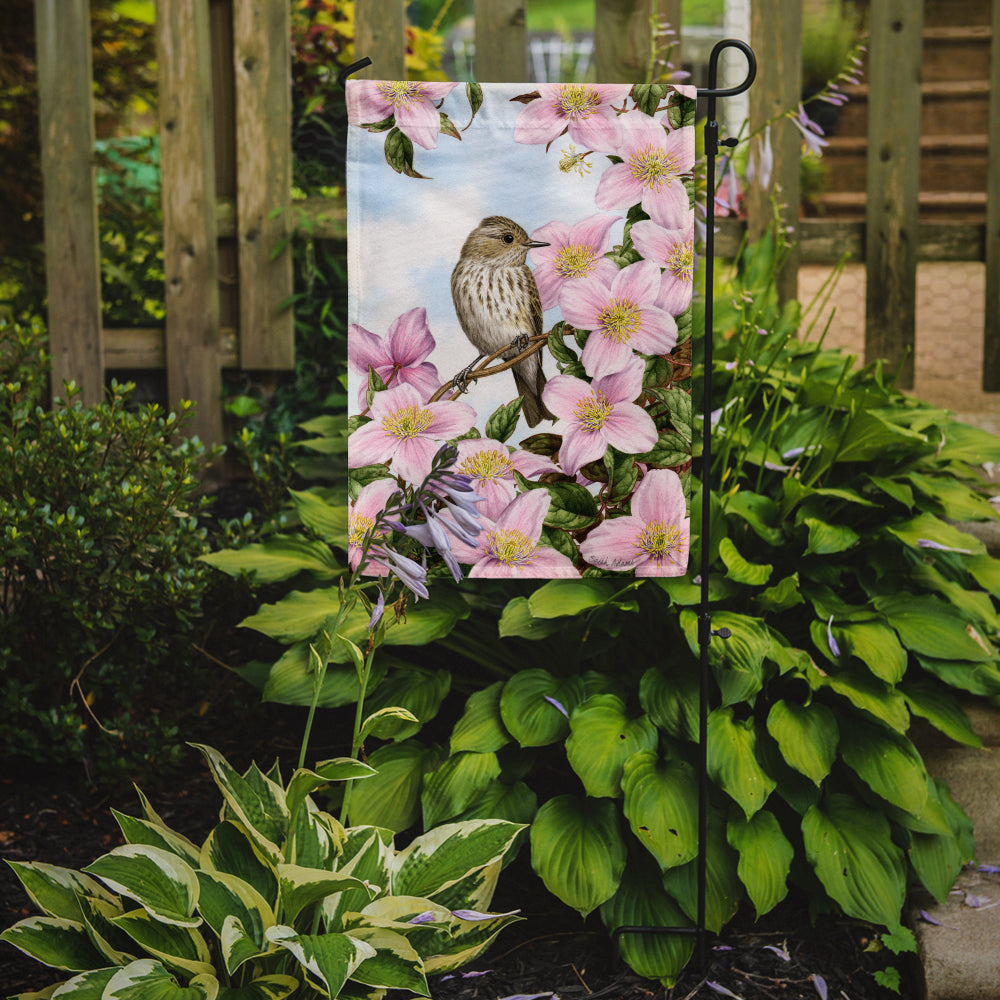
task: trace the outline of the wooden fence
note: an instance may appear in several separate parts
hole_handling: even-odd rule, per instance
[[[205,441],[222,441],[221,368],[274,371],[293,365],[292,316],[280,307],[292,290],[291,255],[274,251],[290,237],[290,135],[289,0],[157,0],[157,16],[166,285],[166,327],[158,330],[103,330],[101,321],[88,31],[88,0],[36,0],[50,325],[54,386],[74,378],[88,402],[101,398],[106,369],[166,369],[170,402],[186,397],[199,402],[196,431]],[[774,130],[775,169],[768,189],[748,194],[746,227],[757,236],[772,218],[771,197],[796,208],[783,219],[798,239],[780,279],[783,296],[794,296],[799,263],[836,261],[846,252],[865,262],[867,273],[866,355],[897,363],[910,351],[902,382],[912,384],[917,261],[986,261],[983,386],[1000,392],[1000,43],[1000,0],[993,0],[987,223],[920,223],[918,215],[922,1],[871,0],[867,214],[864,223],[798,219],[800,136],[789,121]],[[750,94],[751,128],[799,102],[802,0],[753,0],[750,26],[760,72]],[[604,82],[642,81],[649,74],[651,13],[680,28],[682,0],[595,0],[595,78]],[[474,0],[477,79],[484,81],[521,81],[526,75],[526,0]],[[373,59],[365,75],[392,79],[405,76],[405,0],[356,0],[356,53]],[[343,237],[343,203],[312,201],[301,207],[314,236]],[[715,246],[722,256],[736,247],[745,224],[727,219]]]

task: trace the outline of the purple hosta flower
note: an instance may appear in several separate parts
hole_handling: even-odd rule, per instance
[[[531,240],[549,244],[531,250],[530,255],[535,266],[533,273],[541,298],[543,310],[547,310],[558,304],[560,293],[565,286],[581,279],[596,278],[610,283],[618,271],[614,262],[604,257],[610,246],[609,231],[621,216],[596,214],[571,226],[554,220],[531,233]]]
[[[987,864],[979,865],[977,869],[980,872],[988,874],[1000,874],[1000,866]]]
[[[921,538],[917,540],[917,547],[926,548],[962,554],[972,555],[972,551],[968,549],[949,546],[929,539]]]
[[[789,112],[788,116],[801,134],[808,151],[809,152],[821,157],[823,147],[829,143],[821,137],[825,134],[821,127],[809,117],[801,103],[798,107],[798,113]]]
[[[569,714],[565,707],[558,700],[551,696],[545,695],[544,700],[552,705],[562,714],[569,719]]]
[[[640,202],[643,210],[657,223],[665,228],[676,229],[686,225],[689,211],[689,200],[683,179],[694,167],[694,128],[687,128],[669,132],[654,119],[640,111],[632,110],[621,116],[622,143],[617,151],[624,162],[608,167],[600,180],[595,198],[597,207],[603,210],[626,208]]]
[[[378,597],[367,626],[367,630],[370,632],[376,628],[384,613],[385,604],[384,600],[384,596],[381,590],[378,590]]]
[[[820,998],[820,1000],[827,1000],[828,996],[828,987],[823,977],[817,974],[812,974],[811,978],[816,992]]]
[[[734,1000],[743,1000],[740,996],[719,983],[712,981],[706,981],[705,985],[714,992],[727,997],[734,998]]]
[[[758,183],[763,190],[769,187],[774,164],[774,157],[771,139],[771,127],[769,123],[765,128],[762,136],[756,137],[756,141],[751,144],[747,168],[747,180],[748,184]]]
[[[402,314],[391,324],[385,338],[381,337],[356,324],[350,325],[348,331],[348,362],[351,369],[364,377],[358,396],[359,410],[367,409],[368,368],[373,368],[387,387],[404,383],[412,385],[419,391],[422,401],[428,400],[441,383],[436,367],[426,360],[436,346],[426,321],[426,309],[419,307]]]
[[[403,384],[375,394],[371,408],[371,421],[354,431],[349,440],[348,464],[351,468],[391,461],[394,472],[410,483],[420,483],[426,477],[441,441],[462,435],[472,427],[476,414],[470,406],[459,401],[439,401],[425,404],[416,388],[408,384]]]
[[[623,103],[630,91],[630,85],[556,84],[541,83],[537,88],[540,98],[527,102],[515,121],[515,142],[526,144],[547,144],[567,130],[572,141],[592,150],[609,153],[616,153],[621,139],[621,129],[613,103]]]
[[[388,566],[389,570],[409,589],[417,596],[425,598],[429,596],[426,586],[426,569],[418,563],[383,544],[372,547],[371,551],[380,562]]]
[[[502,443],[489,438],[463,440],[457,442],[458,458],[455,466],[457,471],[468,477],[475,492],[483,498],[479,511],[482,515],[495,520],[514,498],[516,494],[514,470],[529,479],[535,479],[544,472],[559,472],[558,467],[551,459],[522,450],[512,450]]]
[[[459,541],[453,542],[453,551],[460,562],[473,564],[469,577],[517,578],[564,577],[577,578],[579,574],[570,559],[553,548],[538,546],[542,527],[551,502],[548,494],[542,487],[520,495],[508,505],[495,522],[486,518],[482,518],[482,529],[473,546]]]
[[[771,951],[782,960],[786,962],[790,962],[790,955],[786,948],[772,945],[765,945],[762,949]]]
[[[357,499],[348,508],[348,554],[349,568],[353,571],[357,569],[362,557],[366,538],[375,530],[372,541],[375,545],[389,533],[388,525],[380,525],[376,530],[376,521],[386,509],[389,499],[400,491],[396,481],[392,479],[379,479],[365,486],[359,491]],[[386,575],[389,571],[388,566],[370,558],[365,567],[367,575]]]
[[[676,472],[664,469],[649,470],[636,489],[631,502],[631,515],[606,520],[591,531],[580,547],[581,556],[590,564],[608,570],[634,570],[636,576],[680,576],[686,572],[690,535],[690,520],[687,514],[683,488]]]
[[[834,637],[832,630],[833,614],[831,614],[828,620],[827,635],[828,644],[830,651],[834,657],[839,658],[841,655],[841,651],[839,646]]]
[[[347,87],[347,99],[348,119],[351,124],[362,126],[383,121],[391,115],[395,117],[395,125],[412,141],[427,149],[435,149],[441,126],[440,113],[437,106],[457,84],[444,82],[427,82],[350,80]]]
[[[480,977],[491,974],[493,970],[476,971],[472,970],[470,971],[445,975],[441,977],[440,981],[443,982],[456,978],[467,979]]]
[[[490,913],[464,909],[450,910],[452,915],[462,920],[472,922],[477,922],[491,920],[495,918],[514,916],[520,913],[520,909],[503,913]]]
[[[434,922],[437,920],[437,916],[434,911],[425,911],[417,915],[406,921],[407,924],[418,925]]]
[[[631,402],[641,394],[644,365],[641,359],[633,356],[621,371],[595,379],[592,383],[567,375],[556,375],[549,380],[543,392],[544,403],[563,423],[559,462],[567,475],[574,475],[582,466],[603,457],[610,445],[627,454],[640,454],[650,450],[656,444],[657,432],[653,420],[643,408]]]
[[[691,304],[695,261],[694,248],[694,225],[693,220],[684,228],[667,230],[647,219],[634,224],[630,231],[633,243],[645,259],[653,261],[663,269],[659,291],[654,305],[675,317],[686,311]]]
[[[677,343],[677,325],[673,317],[655,304],[660,293],[661,277],[659,268],[653,260],[643,260],[627,266],[616,273],[610,284],[597,279],[576,283],[564,289],[560,297],[560,305],[564,318],[579,329],[592,331],[580,357],[588,376],[594,376],[622,370],[636,351],[646,354],[667,354]]]

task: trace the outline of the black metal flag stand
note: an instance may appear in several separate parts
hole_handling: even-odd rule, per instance
[[[698,637],[700,651],[698,848],[697,865],[697,918],[694,927],[672,927],[637,925],[620,926],[611,935],[616,945],[623,934],[694,934],[697,938],[698,963],[702,971],[706,968],[706,926],[708,778],[707,771],[707,725],[710,675],[708,655],[711,637],[728,638],[729,629],[712,630],[709,606],[709,588],[710,556],[709,533],[711,511],[709,481],[711,462],[711,425],[715,203],[715,162],[721,145],[736,146],[737,138],[719,139],[719,126],[716,120],[716,99],[722,97],[735,96],[748,90],[756,76],[756,58],[749,45],[741,40],[725,39],[715,44],[709,59],[708,88],[698,88],[698,97],[707,99],[707,119],[704,133],[707,177],[705,259],[704,369],[700,594]],[[725,48],[737,48],[743,52],[748,62],[748,74],[737,87],[721,88],[716,87],[719,57]],[[367,56],[340,71],[338,81],[342,88],[348,76],[372,63]]]

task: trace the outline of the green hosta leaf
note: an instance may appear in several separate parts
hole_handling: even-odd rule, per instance
[[[370,944],[342,933],[333,933],[318,935],[298,935],[291,926],[278,925],[268,929],[267,937],[270,942],[288,950],[313,979],[324,986],[331,997],[337,996],[347,980],[365,960],[375,957],[376,951]]]
[[[694,741],[698,740],[699,720],[699,682],[696,672],[682,663],[674,662],[669,673],[658,667],[651,667],[643,675],[640,682],[639,697],[640,705],[658,727],[677,739]]]
[[[916,832],[910,834],[909,859],[922,883],[939,903],[945,903],[955,882],[956,877],[962,868],[964,860],[957,838],[951,834],[928,834]]]
[[[140,908],[113,918],[111,922],[125,933],[148,953],[161,961],[170,968],[179,970],[188,975],[209,975],[214,972],[210,952],[202,935],[196,929],[162,923]]]
[[[763,809],[748,820],[739,816],[728,823],[727,838],[730,846],[739,852],[738,875],[755,907],[757,919],[768,912],[788,894],[787,880],[795,850],[785,836],[774,814]]]
[[[585,916],[617,892],[626,863],[626,847],[621,835],[616,806],[611,801],[562,795],[547,800],[540,808],[532,825],[530,837],[532,865],[550,892]]]
[[[298,642],[289,647],[271,667],[263,686],[262,700],[289,705],[311,705],[315,696],[316,677],[311,660],[310,645],[306,642]],[[330,664],[324,674],[316,707],[333,708],[356,702],[359,694],[359,681],[354,667],[342,667]],[[369,688],[373,689],[384,678],[387,666],[387,657],[381,656],[375,659],[369,681]],[[337,651],[346,648],[342,643],[336,643],[334,655],[340,655]]]
[[[503,686],[503,681],[498,681],[476,692],[468,698],[463,715],[454,726],[450,742],[450,747],[452,754],[461,751],[494,752],[509,743],[511,738],[503,724],[500,709],[500,697]]]
[[[1000,695],[1000,670],[992,663],[975,663],[967,661],[954,661],[940,660],[929,657],[918,656],[917,660],[923,669],[949,686],[963,690],[975,695],[990,696]]]
[[[624,701],[613,695],[593,695],[575,709],[570,720],[571,734],[566,742],[566,754],[571,767],[580,778],[588,795],[596,797],[620,798],[623,767],[627,759],[638,750],[654,750],[658,741],[657,728],[647,715],[630,720],[626,714]]]
[[[558,621],[537,619],[531,613],[527,597],[517,597],[508,602],[501,615],[498,633],[501,638],[518,637],[535,640],[542,639],[560,630],[563,626]]]
[[[390,989],[403,989],[425,997],[430,996],[421,957],[403,935],[385,928],[360,926],[351,930],[351,937],[365,942],[373,947],[376,953],[373,957],[366,959],[351,975],[352,980],[369,986]]]
[[[583,697],[583,685],[579,677],[560,679],[541,669],[531,669],[518,672],[505,683],[500,700],[501,717],[505,727],[523,747],[548,745],[564,738],[569,730],[569,716]],[[552,699],[562,705],[562,711],[548,699]]]
[[[237,987],[224,987],[219,994],[217,1000],[284,1000],[292,995],[299,986],[299,980],[287,975],[274,974],[260,977],[243,986]]]
[[[833,626],[834,636],[842,651],[856,657],[864,662],[875,676],[891,685],[897,684],[906,672],[907,654],[893,630],[877,622],[858,622]]]
[[[756,605],[762,612],[780,612],[805,602],[801,593],[798,572],[785,577],[776,584],[755,596]]]
[[[501,769],[495,753],[460,752],[451,756],[436,770],[426,776],[421,800],[425,828],[431,828],[446,820],[452,819],[469,807],[500,774]]]
[[[303,524],[317,535],[325,542],[346,550],[348,546],[348,509],[346,505],[340,504],[336,505],[329,503],[318,492],[289,490],[293,505]]]
[[[904,682],[900,689],[911,712],[925,719],[950,738],[963,745],[977,748],[983,746],[982,741],[973,729],[969,718],[950,690],[930,680]]]
[[[495,780],[486,787],[472,805],[460,814],[457,819],[464,820],[496,818],[515,823],[527,825],[531,823],[537,811],[537,795],[523,782],[519,781],[510,785],[501,780]]]
[[[696,779],[689,765],[677,760],[660,760],[651,748],[636,753],[625,762],[622,784],[624,795],[623,811],[635,836],[657,861],[662,870],[685,864],[698,854],[698,828],[697,811],[698,789]]]
[[[919,815],[923,809],[927,799],[927,775],[919,754],[907,737],[855,718],[851,721],[849,737],[841,741],[840,752],[845,762],[874,792],[906,812]]]
[[[0,933],[0,940],[5,941],[42,963],[51,967],[71,971],[81,971],[103,966],[106,962],[92,944],[83,923],[63,918],[35,916],[20,921]]]
[[[808,528],[808,543],[804,554],[828,555],[845,551],[854,545],[860,537],[857,532],[845,525],[835,525],[813,518],[806,517],[804,521]]]
[[[930,596],[882,595],[874,599],[875,607],[885,615],[889,623],[897,632],[904,646],[919,654],[945,660],[965,660],[980,662],[995,659],[996,654],[976,629],[948,605]]]
[[[117,971],[108,982],[102,995],[102,1000],[216,1000],[219,993],[219,982],[210,974],[198,975],[185,987],[180,986],[175,978],[157,961],[149,959],[140,959]]]
[[[735,582],[752,586],[762,586],[766,584],[774,568],[771,564],[754,564],[747,561],[740,553],[730,538],[724,536],[719,543],[719,554],[727,568],[727,576]]]
[[[836,462],[867,461],[878,457],[894,446],[902,447],[925,444],[927,439],[923,435],[892,423],[871,411],[862,411],[854,418],[842,440],[836,455]]]
[[[512,845],[522,826],[500,820],[477,820],[443,825],[417,837],[395,857],[391,881],[393,894],[420,896],[433,899],[461,880],[500,861]]]
[[[708,718],[708,771],[710,778],[739,804],[748,818],[758,811],[776,786],[776,782],[761,768],[756,755],[756,734],[753,717],[740,722],[733,718],[733,708],[713,709]]]
[[[996,435],[980,428],[950,420],[944,432],[944,442],[937,454],[938,461],[958,461],[973,465],[978,465],[987,461],[996,462],[1000,461],[1000,444]]]
[[[728,628],[732,634],[727,638],[713,637],[708,647],[708,658],[723,694],[723,704],[729,705],[752,699],[761,688],[763,681],[763,663],[771,646],[770,634],[760,619],[729,612],[715,612],[712,616],[712,630]],[[680,621],[692,653],[696,657],[700,656],[697,615],[691,611],[681,611]]]
[[[385,719],[380,726],[380,739],[392,738],[398,741],[406,739],[418,732],[422,725],[435,717],[444,698],[450,689],[452,675],[447,671],[413,667],[392,672],[366,701],[366,707],[372,711],[388,708],[404,708],[420,721],[411,722],[401,719]]]
[[[534,617],[544,619],[554,618],[579,614],[592,608],[603,606],[620,588],[612,581],[597,579],[578,579],[550,580],[533,592],[528,599],[529,608]]]
[[[1000,560],[988,555],[981,555],[963,560],[966,568],[978,584],[995,597],[1000,597]]]
[[[971,535],[943,521],[929,513],[923,513],[905,522],[887,526],[886,530],[897,537],[907,545],[914,548],[920,548],[920,541],[927,541],[966,552],[973,555],[984,555],[986,550],[983,542]]]
[[[932,591],[938,594],[956,610],[970,620],[978,624],[988,634],[996,635],[1000,630],[1000,619],[991,596],[987,593],[972,589],[948,579],[933,566],[926,561],[913,568],[911,575],[911,589]]]
[[[35,906],[48,916],[65,918],[74,921],[80,921],[83,917],[79,897],[84,895],[102,899],[110,903],[115,902],[115,898],[95,879],[74,870],[38,862],[7,861]]]
[[[198,865],[199,848],[187,838],[161,824],[129,816],[112,809],[113,814],[127,842],[131,844],[144,844],[162,849],[174,854],[192,866]]]
[[[905,892],[905,867],[902,852],[892,841],[889,824],[884,815],[843,794],[832,794],[823,803],[810,807],[803,820],[802,829],[807,858],[828,893],[850,917],[890,926],[899,923]]]
[[[781,545],[784,539],[779,507],[772,498],[748,491],[741,490],[726,499],[726,515],[732,514],[746,522],[758,536],[770,546],[777,547]]]
[[[834,714],[827,706],[814,702],[806,706],[778,699],[773,705],[767,718],[767,729],[778,744],[783,758],[792,767],[809,778],[818,786],[829,773],[836,757],[839,733]]]
[[[202,919],[194,914],[199,892],[198,880],[191,866],[169,851],[141,844],[135,845],[118,846],[83,870],[100,878],[111,890],[136,901],[154,918],[164,923],[184,927],[196,927]]]
[[[266,584],[289,579],[300,573],[306,572],[321,580],[329,580],[343,573],[344,569],[334,557],[326,543],[294,536],[272,535],[263,543],[252,543],[236,550],[223,550],[204,555],[199,558],[232,576],[248,575],[255,584]]]
[[[249,884],[273,907],[277,904],[277,877],[272,864],[257,846],[243,825],[230,821],[223,821],[211,832],[202,847],[199,868],[209,872],[219,872],[232,875]]]
[[[874,677],[866,670],[842,668],[828,675],[822,675],[817,668],[811,666],[806,677],[814,689],[826,687],[899,732],[905,732],[909,724],[909,714],[901,694],[888,685]]]
[[[717,934],[735,913],[745,892],[737,874],[737,857],[726,841],[726,827],[722,815],[713,811],[708,818],[706,854],[706,892],[705,927]],[[662,877],[664,888],[679,904],[686,915],[692,920],[696,920],[698,907],[697,874],[698,861],[694,860],[684,865],[667,870]]]
[[[967,485],[949,476],[926,476],[912,471],[906,477],[924,496],[928,497],[941,507],[944,516],[953,521],[993,520],[997,514],[987,499],[977,493]]]
[[[641,857],[630,858],[618,889],[612,897],[600,906],[600,914],[606,928],[612,933],[619,927],[644,926],[684,927],[690,923],[678,905],[662,888],[655,866]],[[620,937],[620,955],[638,975],[657,980],[669,987],[674,985],[677,977],[690,960],[694,946],[694,935],[627,933]]]
[[[420,815],[420,796],[425,772],[437,766],[437,753],[412,740],[383,746],[369,756],[369,763],[378,771],[376,775],[353,788],[350,801],[350,817],[352,825],[369,825],[386,828],[395,832],[401,832],[414,824]]]

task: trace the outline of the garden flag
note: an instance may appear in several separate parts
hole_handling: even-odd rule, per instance
[[[480,497],[475,523],[445,495],[425,511],[439,540],[445,527],[447,561],[468,576],[539,578],[605,575],[678,576],[687,573],[692,428],[690,391],[695,89],[670,85],[472,84],[348,80],[348,128],[350,516],[354,544],[397,491],[418,488],[444,453]],[[375,560],[368,572],[388,572]],[[458,454],[439,449],[453,441]]]

